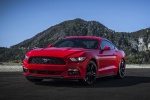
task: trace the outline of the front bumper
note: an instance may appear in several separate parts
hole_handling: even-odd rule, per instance
[[[53,78],[59,78],[74,79],[83,79],[85,77],[86,65],[87,67],[86,62],[76,62],[68,63],[65,65],[56,65],[40,64],[29,64],[24,61],[22,65],[23,67],[23,72],[26,77],[34,79],[35,78],[36,80],[36,78],[40,79]]]

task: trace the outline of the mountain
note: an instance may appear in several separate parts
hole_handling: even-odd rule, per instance
[[[28,48],[40,47],[44,47],[48,45],[48,44],[52,44],[56,42],[58,40],[67,36],[78,35],[76,36],[81,35],[88,35],[103,36],[104,34],[104,32],[110,33],[113,31],[111,30],[110,30],[103,25],[98,22],[94,21],[89,21],[91,22],[85,21],[83,20],[78,18],[78,19],[66,21],[59,24],[51,27],[36,35],[32,38],[24,41],[18,44],[11,47],[12,48],[23,48],[30,47]]]
[[[65,21],[61,23],[51,27],[39,33],[33,37],[22,42],[18,44],[14,45],[9,48],[0,48],[0,62],[7,61],[17,60],[21,60],[24,58],[25,52],[26,52],[31,49],[39,47],[45,47],[50,44],[54,44],[55,43],[62,38],[66,37],[67,36],[77,36],[82,35],[82,36],[86,35],[90,35],[94,36],[103,37],[108,39],[114,43],[118,48],[124,50],[127,56],[127,62],[130,63],[150,63],[149,56],[147,56],[147,55],[150,51],[150,28],[143,29],[135,32],[130,33],[122,32],[115,32],[115,31],[108,28],[102,24],[96,21],[86,21],[82,19],[78,18],[77,19]],[[140,58],[139,56],[140,54]],[[145,57],[146,54],[146,58]]]

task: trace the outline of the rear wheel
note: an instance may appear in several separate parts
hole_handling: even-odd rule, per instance
[[[31,82],[40,82],[44,79],[35,79],[27,77],[26,78],[27,80]]]
[[[124,77],[125,67],[125,61],[122,59],[120,62],[117,75],[116,74],[116,78],[121,79]]]
[[[97,68],[95,62],[91,61],[88,63],[88,64],[85,75],[85,78],[81,80],[85,85],[91,85],[95,82],[96,78]]]

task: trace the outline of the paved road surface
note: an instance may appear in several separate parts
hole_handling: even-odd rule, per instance
[[[150,69],[146,69],[142,68],[143,69],[127,69],[126,72],[126,77],[123,79],[117,80],[119,79],[114,79],[113,77],[109,77],[97,79],[97,82],[92,86],[84,86],[77,81],[70,81],[58,80],[60,81],[45,80],[41,83],[36,84],[28,82],[22,74],[21,72],[0,72],[0,100],[150,100]]]

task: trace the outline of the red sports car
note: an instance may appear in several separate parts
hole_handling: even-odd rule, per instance
[[[116,46],[108,40],[104,38],[92,36],[71,36],[66,38],[62,39],[55,44],[50,46],[50,45],[46,48],[40,48],[32,50],[26,53],[25,58],[23,61],[23,70],[24,74],[29,81],[34,82],[40,82],[44,79],[49,78],[56,78],[75,79],[79,80],[82,82],[87,85],[91,85],[95,82],[96,78],[105,76],[109,75],[113,75],[117,78],[122,78],[124,77],[125,67],[126,67],[125,62],[126,60],[124,51],[120,50],[118,50]]]

